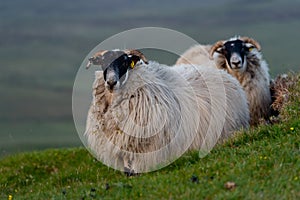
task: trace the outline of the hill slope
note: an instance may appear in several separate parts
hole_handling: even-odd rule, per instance
[[[298,75],[296,83],[290,89],[290,98],[281,111],[280,123],[272,125],[263,125],[243,133],[222,145],[217,146],[209,155],[202,159],[198,158],[197,152],[188,153],[168,167],[158,171],[128,178],[120,172],[106,167],[92,157],[85,149],[79,148],[75,149],[49,150],[40,152],[26,153],[5,158],[0,161],[0,199],[10,198],[17,199],[142,199],[300,199],[300,193],[300,100],[300,75]]]

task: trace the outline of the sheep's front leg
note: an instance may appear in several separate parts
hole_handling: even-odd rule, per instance
[[[134,167],[134,160],[127,157],[124,157],[124,171],[125,175],[130,176],[138,175],[139,174],[135,172]]]

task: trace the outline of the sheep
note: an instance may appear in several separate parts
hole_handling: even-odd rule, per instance
[[[256,125],[263,119],[268,119],[270,115],[270,106],[272,101],[270,91],[270,78],[268,65],[262,57],[261,51],[261,47],[259,43],[253,39],[248,37],[241,37],[237,36],[225,41],[219,41],[214,44],[211,48],[209,53],[210,59],[214,59],[217,67],[221,69],[225,69],[228,73],[237,78],[246,93],[249,104],[250,116],[251,119],[250,124],[252,125]]]
[[[149,62],[142,53],[136,50],[102,50],[89,59],[88,67],[92,64],[101,66],[103,71],[96,71],[93,87],[93,99],[88,113],[85,133],[86,145],[99,160],[111,167],[123,171],[128,175],[156,170],[172,162],[188,150],[198,150],[209,151],[219,138],[220,142],[231,136],[235,130],[248,127],[250,118],[245,94],[237,81],[225,72],[215,69],[210,69],[206,67],[193,67],[189,65],[183,65],[175,67],[166,66],[153,61]]]
[[[212,45],[197,45],[190,48],[177,60],[176,64],[184,63],[188,63],[207,66],[225,70],[239,81],[246,93],[249,105],[251,122],[249,123],[253,126],[258,124],[263,119],[268,119],[270,115],[271,96],[269,88],[270,86],[270,78],[268,66],[265,60],[262,59],[261,51],[261,47],[259,43],[253,39],[248,37],[241,37],[237,36],[225,41],[223,40],[219,41]]]
[[[184,52],[177,60],[175,64],[175,65],[186,64],[194,64],[208,66],[215,66],[215,65],[214,61],[209,58],[209,52],[211,48],[212,45],[205,45],[199,44],[193,46]]]

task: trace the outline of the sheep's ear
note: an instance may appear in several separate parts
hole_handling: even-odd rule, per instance
[[[148,64],[148,60],[146,58],[143,54],[144,53],[142,53],[138,50],[132,49],[128,49],[123,51],[128,55],[135,56],[137,56],[139,60],[141,60],[146,64]]]
[[[221,40],[217,42],[213,45],[212,46],[209,52],[209,57],[212,61],[213,60],[213,56],[214,52],[216,52],[222,54],[224,53],[222,49],[224,48],[224,45],[225,41]]]
[[[99,62],[100,58],[97,56],[92,56],[94,57],[90,57],[88,60],[88,64],[87,62],[86,69],[87,69],[92,65],[100,65]]]
[[[97,52],[94,55],[88,59],[88,64],[87,62],[86,69],[87,69],[92,65],[101,65],[101,62],[103,55],[107,52],[109,51],[105,50],[101,50]]]
[[[225,52],[225,47],[223,46],[219,48],[214,51],[220,54],[224,54],[225,53],[224,50]]]
[[[225,55],[225,50],[226,52],[225,46],[223,46],[218,48],[213,52],[219,53],[217,54]],[[213,54],[212,53],[211,58],[213,58]]]
[[[261,51],[261,47],[259,43],[255,40],[251,38],[247,37],[240,37],[239,39],[243,41],[243,42],[247,44],[251,44],[259,51]]]

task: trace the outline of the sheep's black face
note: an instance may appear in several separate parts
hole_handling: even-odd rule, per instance
[[[91,65],[99,65],[102,67],[104,78],[106,88],[111,92],[119,88],[126,83],[128,76],[128,72],[135,67],[136,63],[141,60],[143,63],[148,64],[148,62],[144,55],[140,51],[133,49],[123,51],[119,50],[114,50],[110,51],[106,50],[102,50],[96,53],[93,57],[89,58],[86,68],[88,69]]]
[[[120,88],[120,86],[124,85],[127,80],[128,76],[128,71],[133,68],[136,63],[139,59],[139,57],[132,55],[128,55],[122,51],[107,51],[102,55],[98,57],[93,57],[93,59],[98,62],[96,64],[101,65],[103,72],[105,84],[107,89],[111,92]]]
[[[227,64],[228,64],[231,69],[238,70],[244,70],[246,66],[246,61],[245,63],[247,53],[249,52],[249,49],[243,41],[236,39],[238,40],[228,41],[226,42],[222,48],[220,52],[225,56]]]
[[[111,91],[115,89],[119,89],[120,85],[124,84],[126,81],[128,76],[129,64],[129,60],[128,55],[123,52],[119,51],[109,51],[102,56],[103,61],[104,61],[102,66],[105,84],[107,88]]]

